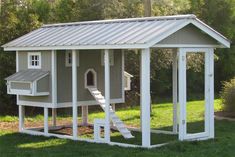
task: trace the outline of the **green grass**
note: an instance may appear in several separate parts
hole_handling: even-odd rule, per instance
[[[124,148],[116,146],[109,146],[105,144],[98,144],[74,141],[70,140],[54,138],[48,138],[40,136],[34,136],[6,131],[0,131],[0,156],[3,157],[7,156],[22,157],[38,156],[43,157],[50,157],[54,156],[58,157],[67,156],[109,156],[142,156],[158,156],[167,157],[171,156],[190,157],[194,156],[197,157],[222,157],[220,156],[229,157],[235,157],[235,122],[223,121],[215,121],[216,138],[214,140],[187,142],[182,142],[176,141],[177,137],[159,134],[152,134],[153,138],[152,143],[161,143],[167,141],[172,141],[169,145],[164,146],[160,148],[149,149],[131,148]],[[169,103],[152,105],[151,127],[153,128],[169,130],[172,123],[172,104]],[[203,126],[202,119],[203,121],[203,101],[193,101],[188,103],[187,108],[188,112],[189,130],[200,130]],[[138,126],[140,121],[139,114],[139,107],[118,110],[117,113],[126,124]],[[141,134],[134,132],[135,139],[125,141],[118,133],[113,133],[111,139],[114,141],[125,142],[139,144],[141,143]],[[101,118],[105,115],[102,113],[92,113],[88,115],[91,122],[95,118]],[[18,119],[15,117],[0,117],[0,121],[13,122]],[[219,100],[215,100],[215,111],[221,110]],[[27,120],[38,121],[42,121],[42,116],[34,118],[27,118]]]

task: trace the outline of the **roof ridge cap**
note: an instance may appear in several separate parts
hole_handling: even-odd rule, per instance
[[[196,19],[196,16],[193,14],[186,14],[184,15],[179,15],[165,16],[161,16],[145,17],[133,18],[115,19],[100,20],[88,21],[77,22],[65,23],[64,23],[46,24],[42,26],[43,28],[52,27],[68,26],[83,25],[96,24],[109,23],[113,23],[130,22],[144,21],[161,20],[170,20],[175,19],[173,20],[182,19]]]

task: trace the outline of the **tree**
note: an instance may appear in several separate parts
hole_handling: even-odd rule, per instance
[[[30,12],[27,6],[29,6],[28,5],[27,1],[19,0],[4,0],[6,1],[2,1],[1,6],[2,7],[0,15],[0,45],[2,45],[28,32],[40,26],[41,24],[38,20],[38,16]],[[13,106],[15,103],[15,97],[6,94],[6,87],[4,78],[15,72],[15,53],[8,53],[4,52],[2,48],[0,48],[0,113],[4,111],[4,114],[10,113],[16,110],[17,109]]]
[[[221,89],[221,85],[222,81],[229,80],[233,77],[234,77],[235,73],[234,66],[235,68],[235,47],[233,43],[235,42],[235,31],[234,27],[235,23],[235,0],[199,0],[201,1],[190,0],[190,4],[191,8],[187,12],[193,13],[199,17],[200,19],[227,37],[232,41],[232,44],[230,49],[219,49],[215,51],[215,53],[218,59],[215,62],[215,87],[217,92]]]

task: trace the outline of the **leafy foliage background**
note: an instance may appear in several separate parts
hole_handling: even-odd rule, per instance
[[[108,19],[115,18],[121,18],[142,17],[144,14],[143,0],[0,0],[0,46],[39,27],[43,24],[80,21]],[[183,14],[195,14],[200,19],[227,37],[234,43],[235,39],[235,0],[152,0],[152,16]],[[172,53],[168,50],[152,50],[158,53],[152,52],[151,59],[151,91],[152,101],[157,101],[161,98],[166,97],[170,97],[172,88],[171,84],[171,73]],[[0,47],[0,114],[15,114],[17,109],[15,106],[15,97],[6,94],[6,87],[4,78],[15,72],[15,52],[5,52]],[[215,92],[219,93],[221,86],[221,82],[231,79],[235,74],[235,47],[233,43],[230,49],[219,49],[215,51],[216,58],[215,63]],[[192,55],[188,62],[188,69],[187,73],[189,73],[188,84],[191,99],[197,98],[203,91],[202,87],[203,81],[202,59],[196,59]],[[139,87],[139,54],[135,51],[128,51],[126,54],[126,70],[135,76],[133,79],[133,90],[126,96],[131,100],[129,105],[133,105],[137,103]]]

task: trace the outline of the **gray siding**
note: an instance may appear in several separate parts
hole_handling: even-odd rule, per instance
[[[37,92],[48,92],[50,90],[49,87],[49,75],[47,75],[47,76],[37,81]]]
[[[49,103],[51,102],[51,76],[49,73],[49,81],[50,79],[48,86],[49,84],[49,92],[50,94],[47,96],[34,96],[36,97],[28,96],[19,96],[19,100],[27,101],[38,102],[45,102]],[[41,69],[47,71],[51,71],[51,51],[38,51],[36,52],[41,52]],[[24,70],[28,69],[28,53],[26,52],[19,51],[19,70]],[[31,50],[30,52],[32,52]]]
[[[156,44],[185,44],[202,45],[216,45],[218,44],[217,41],[212,38],[194,26],[193,25],[189,25],[174,33],[168,37],[164,39],[158,43]]]
[[[14,89],[22,89],[26,90],[30,89],[30,83],[25,83],[15,82],[11,82],[11,88]]]
[[[77,69],[78,77],[77,75],[78,81],[78,101],[87,101],[94,100],[94,99],[89,92],[84,86],[85,79],[84,75],[88,68],[89,69],[93,69],[96,71],[97,75],[97,87],[104,95],[104,66],[101,65],[101,51],[97,50],[90,50],[88,51],[80,51],[79,54],[79,66]],[[65,51],[58,51],[57,56],[57,78],[58,99],[58,103],[67,102],[71,102],[72,100],[72,68],[70,67],[66,67],[65,64]],[[122,97],[122,62],[121,51],[119,50],[115,50],[114,53],[114,65],[110,67],[110,78],[111,90],[110,88],[111,94],[111,99],[123,98]]]

